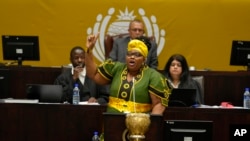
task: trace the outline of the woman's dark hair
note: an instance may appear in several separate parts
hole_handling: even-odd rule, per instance
[[[147,46],[148,50],[149,51],[151,47],[151,42],[149,38],[145,36],[141,36],[136,38],[134,38],[139,40],[143,42],[145,42],[143,43]]]
[[[181,82],[184,82],[188,80],[190,74],[189,73],[189,67],[185,57],[183,55],[179,54],[173,54],[168,60],[168,61],[165,66],[164,70],[164,74],[166,77],[171,79],[170,72],[169,72],[172,61],[176,60],[181,63],[182,69],[182,73],[180,79]]]

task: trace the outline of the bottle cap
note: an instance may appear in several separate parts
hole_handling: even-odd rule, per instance
[[[247,87],[246,86],[245,91],[249,91],[249,88]]]
[[[75,83],[74,86],[77,87],[78,87],[78,83]]]
[[[96,131],[95,130],[94,135],[98,135],[98,132]]]

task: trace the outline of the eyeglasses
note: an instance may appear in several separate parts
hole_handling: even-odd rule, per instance
[[[138,52],[127,52],[127,56],[130,57],[134,56],[135,57],[141,57],[143,55]]]
[[[129,30],[132,30],[130,31],[136,32],[136,31],[140,32],[144,32],[144,30],[142,29],[134,28]]]

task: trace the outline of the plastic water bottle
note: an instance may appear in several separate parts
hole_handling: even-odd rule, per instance
[[[95,131],[93,137],[92,136],[92,141],[100,141],[100,139],[97,131]]]
[[[243,103],[243,107],[247,109],[250,109],[250,97],[249,88],[245,88],[244,97]]]
[[[80,98],[79,91],[80,91],[78,87],[78,86],[77,82],[74,87],[73,92],[72,102],[74,105],[78,105],[80,100]]]

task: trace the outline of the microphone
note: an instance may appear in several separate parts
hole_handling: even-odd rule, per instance
[[[135,114],[136,112],[135,99],[135,81],[134,77],[132,78],[133,86],[132,87],[133,95],[134,109]]]

